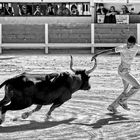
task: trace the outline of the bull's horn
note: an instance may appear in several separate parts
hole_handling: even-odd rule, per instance
[[[97,62],[96,58],[93,58],[95,62],[94,63],[93,69],[92,67],[91,69],[86,71],[87,74],[90,74],[97,66]]]
[[[75,74],[76,71],[72,68],[73,64],[73,58],[70,54],[71,59],[70,64],[70,68]]]

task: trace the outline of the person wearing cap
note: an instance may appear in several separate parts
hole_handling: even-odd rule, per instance
[[[99,3],[98,7],[99,5],[99,7],[96,12],[98,15],[107,15],[105,14],[109,11],[105,8],[104,9],[104,4],[103,3]]]

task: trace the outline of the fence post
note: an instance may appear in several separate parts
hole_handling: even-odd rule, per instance
[[[138,23],[137,26],[137,43],[140,44],[140,23]]]
[[[0,24],[0,55],[2,52],[2,24]]]
[[[48,24],[45,24],[45,53],[48,53]]]
[[[91,47],[92,45],[91,49],[91,53],[94,53],[94,41],[95,43],[94,39],[94,35],[95,31],[94,33],[95,26],[94,28],[94,23],[92,23],[91,26]]]
[[[95,14],[94,10],[95,11],[94,7],[95,5],[94,6],[94,1],[92,0],[90,0],[90,10],[91,14],[92,22],[95,23],[94,18]]]

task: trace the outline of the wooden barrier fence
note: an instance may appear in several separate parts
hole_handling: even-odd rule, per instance
[[[50,48],[51,49],[70,49],[77,48],[75,49],[89,48],[91,53],[94,53],[95,48],[98,47],[114,47],[126,42],[126,40],[128,36],[133,35],[137,37],[137,43],[140,44],[140,24],[87,24],[83,23],[71,24],[72,23],[66,24],[67,23],[63,24],[47,24],[43,25],[21,24],[16,25],[10,24],[5,24],[7,25],[0,24],[0,52],[1,54],[3,49],[35,49],[44,49],[45,54],[49,53]]]

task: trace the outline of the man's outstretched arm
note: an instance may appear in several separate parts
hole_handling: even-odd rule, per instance
[[[92,56],[91,61],[93,61],[93,59],[99,55],[106,53],[114,53],[115,52],[115,48],[111,49],[110,49],[103,51],[99,52],[93,55],[93,58]]]

